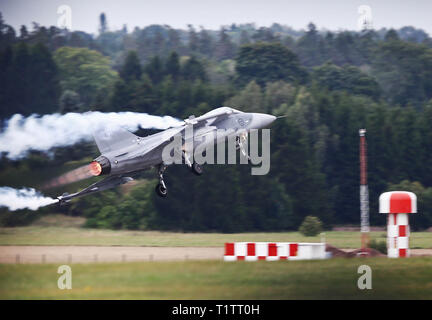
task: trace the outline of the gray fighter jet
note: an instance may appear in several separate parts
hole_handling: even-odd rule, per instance
[[[228,107],[220,107],[198,117],[191,116],[178,127],[173,127],[155,134],[144,137],[140,137],[124,129],[117,129],[110,132],[100,132],[94,134],[94,138],[101,154],[88,166],[93,176],[108,175],[105,179],[101,180],[74,194],[64,194],[56,199],[62,204],[74,198],[109,189],[133,180],[134,177],[144,170],[154,167],[158,169],[159,181],[156,187],[156,193],[162,197],[167,197],[167,189],[163,175],[167,166],[162,157],[164,147],[173,140],[175,136],[181,136],[183,145],[187,145],[188,140],[203,141],[203,137],[210,134],[217,139],[221,139],[220,135],[215,135],[215,130],[224,129],[222,139],[235,136],[237,147],[244,153],[243,144],[247,137],[247,133],[252,129],[259,129],[269,126],[276,118],[275,116],[261,113],[247,113]],[[195,175],[202,175],[202,167],[197,163],[191,160],[190,153],[198,147],[200,143],[193,143],[193,150],[181,149],[181,157]],[[189,126],[193,126],[192,136],[187,136],[186,131]]]

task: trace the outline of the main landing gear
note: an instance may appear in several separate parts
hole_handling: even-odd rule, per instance
[[[189,157],[185,151],[183,149],[182,153],[182,157],[187,165],[193,173],[197,175],[201,175],[203,172],[202,168],[199,164],[195,162],[191,163]]]
[[[156,185],[155,190],[158,196],[165,198],[167,195],[167,189],[166,185],[164,181],[163,175],[167,167],[163,164],[159,165],[158,173],[159,177],[159,183]],[[187,160],[186,162],[191,171],[196,175],[202,175],[203,171],[202,167],[197,163],[195,162],[191,163]]]
[[[195,161],[191,166],[191,170],[194,174],[200,176],[198,175],[202,175],[203,171],[202,167],[197,163]]]
[[[163,174],[167,167],[165,165],[161,164],[159,167],[158,173],[159,175],[159,182],[156,186],[155,190],[157,194],[161,197],[166,197],[167,195],[167,189],[163,178]]]

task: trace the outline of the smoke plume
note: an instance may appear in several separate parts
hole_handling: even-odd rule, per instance
[[[162,117],[149,115],[144,113],[124,112],[114,113],[89,112],[83,113],[52,114],[40,116],[36,115],[32,115],[26,118],[19,114],[15,114],[4,124],[4,128],[0,134],[0,153],[6,153],[7,157],[14,160],[22,158],[31,150],[41,151],[45,152],[54,147],[62,147],[72,145],[83,140],[88,141],[92,140],[92,133],[97,130],[103,130],[110,127],[122,127],[133,132],[140,128],[148,129],[152,128],[157,129],[164,129],[182,124],[180,120],[167,116]]]
[[[44,196],[32,188],[28,188],[16,189],[9,187],[0,187],[0,207],[6,207],[12,211],[23,209],[37,210],[38,208],[58,202],[59,200]]]

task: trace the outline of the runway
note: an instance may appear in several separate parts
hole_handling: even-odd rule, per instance
[[[197,260],[212,260],[223,259],[224,247],[149,247],[127,246],[0,246],[0,263],[85,263],[108,262],[154,261],[174,261]]]
[[[105,262],[162,261],[212,260],[223,260],[224,251],[224,247],[154,247],[124,246],[0,246],[0,263],[22,263],[27,264],[50,263],[92,263]],[[411,249],[411,256],[432,256],[432,249]],[[353,249],[344,249],[344,251],[350,251]]]

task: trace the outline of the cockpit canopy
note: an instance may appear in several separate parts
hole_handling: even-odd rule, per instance
[[[215,109],[211,111],[210,111],[203,115],[204,116],[208,117],[215,116],[228,113],[243,113],[243,112],[230,107],[220,107]]]

